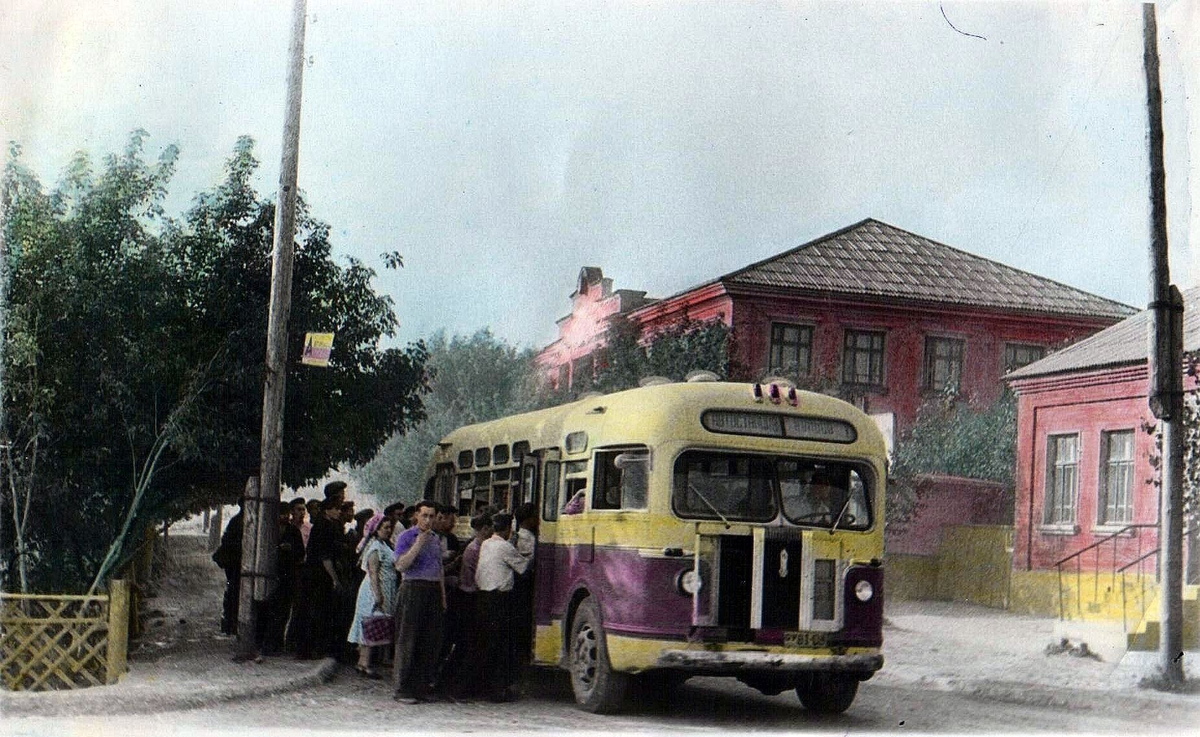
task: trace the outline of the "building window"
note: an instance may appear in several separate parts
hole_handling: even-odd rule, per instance
[[[1046,487],[1044,513],[1044,523],[1051,525],[1063,525],[1074,524],[1077,494],[1078,435],[1070,435],[1048,436],[1047,444]]]
[[[964,341],[959,339],[936,337],[927,337],[925,343],[924,376],[924,385],[926,389],[938,391],[949,389],[955,391],[959,390],[963,361]]]
[[[1134,433],[1131,429],[1121,431],[1105,432],[1101,433],[1101,458],[1098,508],[1100,525],[1125,524],[1132,522],[1132,498],[1134,469],[1133,455]]]
[[[807,376],[811,369],[811,358],[813,329],[809,326],[779,323],[772,323],[768,363],[768,369],[772,372],[781,372],[786,375]]]
[[[843,362],[843,382],[849,384],[873,386],[882,386],[884,379],[884,333],[880,331],[868,331],[846,330],[845,335]]]
[[[1046,351],[1043,346],[1027,344],[1006,343],[1004,350],[1004,364],[1003,369],[1004,373],[1012,371],[1039,360],[1045,356]]]
[[[569,387],[569,369],[566,363],[558,365],[555,383],[555,389],[561,391],[566,391]]]

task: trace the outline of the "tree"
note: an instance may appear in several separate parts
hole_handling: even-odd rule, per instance
[[[920,407],[915,424],[897,440],[891,472],[887,501],[887,522],[900,526],[911,519],[919,501],[917,477],[923,474],[943,474],[996,482],[1003,485],[1010,496],[1006,508],[1010,509],[1016,451],[1016,398],[1007,390],[987,407],[978,408],[965,401],[954,390],[946,390]]]
[[[1200,382],[1200,351],[1185,351],[1184,358],[1185,387],[1190,386],[1184,393],[1182,405],[1183,409],[1182,421],[1184,453],[1183,496],[1184,531],[1187,542],[1188,556],[1185,573],[1185,582],[1191,584],[1200,583]],[[1152,435],[1154,439],[1154,449],[1149,460],[1154,473],[1146,482],[1156,496],[1161,495],[1162,445],[1162,425],[1156,421],[1142,423],[1142,431]]]
[[[375,458],[352,472],[364,489],[382,501],[414,502],[423,496],[426,466],[433,448],[447,434],[458,427],[531,410],[555,401],[552,396],[539,390],[532,365],[533,351],[517,349],[484,329],[470,336],[448,337],[441,330],[430,337],[428,364],[431,391],[425,399],[426,420],[407,433],[395,435],[388,440]]]
[[[577,379],[571,390],[577,393],[593,389],[604,392],[610,392],[636,387],[641,378],[654,375],[682,381],[692,370],[709,370],[722,377],[729,377],[731,351],[734,338],[732,329],[721,321],[701,321],[685,319],[644,336],[639,326],[624,316],[612,318],[604,348],[597,353],[594,382],[586,373]]]
[[[122,155],[108,157],[96,177],[87,156],[77,154],[59,186],[47,195],[13,149],[5,170],[3,230],[10,249],[12,307],[3,345],[5,422],[0,435],[9,439],[0,469],[13,542],[5,535],[5,584],[15,566],[24,589],[70,591],[118,566],[132,552],[130,542],[143,527],[233,498],[257,469],[273,206],[248,185],[256,163],[249,138],[239,139],[224,184],[200,197],[182,222],[167,217],[161,206],[178,152],[169,146],[153,165],[142,159],[146,133],[136,130]],[[315,480],[339,462],[365,462],[383,440],[419,420],[425,381],[423,344],[381,351],[378,341],[393,334],[396,321],[390,298],[373,293],[373,271],[355,260],[342,267],[332,260],[328,227],[303,210],[298,229],[294,306],[289,337],[290,355],[299,356],[304,330],[336,331],[337,341],[327,371],[290,364],[285,422],[284,482],[295,485]]]

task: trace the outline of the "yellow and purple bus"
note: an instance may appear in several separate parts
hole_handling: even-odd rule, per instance
[[[590,712],[618,710],[631,683],[646,682],[664,689],[695,675],[732,676],[770,695],[794,688],[806,709],[836,714],[850,707],[859,685],[882,666],[883,576],[882,566],[886,451],[883,437],[870,417],[844,401],[780,384],[725,383],[710,375],[686,382],[652,382],[638,389],[587,397],[566,405],[459,428],[440,441],[430,464],[425,497],[457,507],[464,518],[490,505],[508,509],[533,501],[541,511],[535,580],[534,663],[568,669],[577,703]]]

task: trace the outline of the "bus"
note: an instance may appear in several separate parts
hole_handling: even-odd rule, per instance
[[[488,507],[509,509],[528,501],[541,510],[534,581],[534,664],[567,669],[577,705],[588,712],[607,713],[619,710],[631,685],[651,686],[661,693],[692,676],[730,676],[772,696],[793,688],[804,708],[823,713],[843,713],[853,702],[859,685],[882,667],[884,489],[887,459],[884,437],[869,416],[834,397],[798,390],[785,383],[729,383],[704,375],[683,382],[653,381],[644,386],[456,429],[439,442],[429,465],[424,497],[457,508],[462,520]]]

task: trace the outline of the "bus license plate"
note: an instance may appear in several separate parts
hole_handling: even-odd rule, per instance
[[[828,637],[826,633],[816,632],[784,632],[784,646],[788,648],[816,648],[825,647],[828,641]]]

